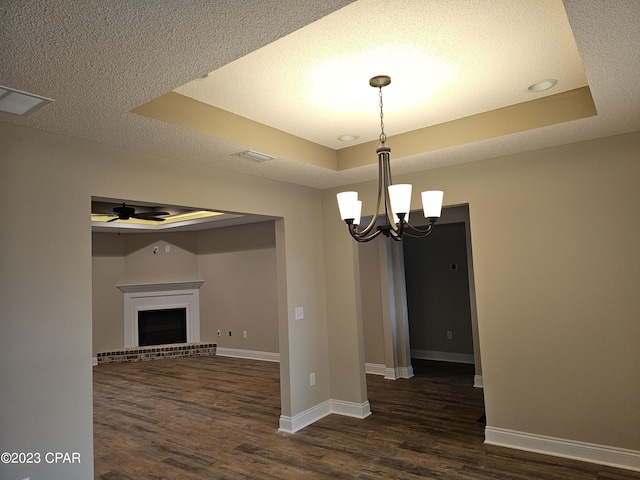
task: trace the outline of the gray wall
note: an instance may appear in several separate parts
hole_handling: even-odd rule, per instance
[[[116,233],[96,233],[92,234],[93,332],[93,354],[124,347],[123,294],[115,285],[122,284],[204,280],[200,293],[201,341],[217,343],[219,347],[278,353],[278,330],[275,240],[273,221],[192,232]],[[247,331],[247,339],[242,338],[242,331]],[[155,246],[159,247],[157,255],[152,252]],[[217,336],[218,328],[224,335]],[[171,251],[164,251],[167,245]]]

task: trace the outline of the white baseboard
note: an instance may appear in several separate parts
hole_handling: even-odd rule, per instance
[[[400,376],[398,369],[391,367],[386,367],[386,365],[384,370],[385,372],[384,378],[390,380],[395,380],[401,377]]]
[[[279,431],[287,433],[294,433],[311,424],[332,413],[363,419],[371,414],[369,402],[368,401],[361,404],[336,400],[328,400],[292,417],[281,415],[280,422]]]
[[[378,375],[385,376],[386,374],[386,366],[381,364],[379,364],[365,363],[365,373],[368,374]]]
[[[640,451],[630,450],[551,437],[491,427],[485,427],[485,443],[487,444],[578,460],[625,469],[640,471]]]
[[[414,375],[413,368],[410,364],[408,367],[398,367],[398,370],[399,378],[408,379],[413,377]]]
[[[481,375],[475,375],[474,378],[474,385],[472,386],[479,388],[483,388],[483,376]]]
[[[456,363],[475,364],[474,355],[470,354],[451,352],[446,352],[425,350],[411,349],[411,357],[419,359],[441,361]]]
[[[270,352],[266,352],[247,350],[228,348],[221,347],[217,347],[216,351],[216,355],[219,356],[232,357],[266,361],[275,362],[280,362],[279,353]]]
[[[385,365],[379,364],[365,363],[365,373],[368,374],[380,375],[385,377],[385,379],[395,380],[401,378],[407,379],[414,377],[413,366],[403,367],[399,367],[395,368],[391,367],[386,367]]]

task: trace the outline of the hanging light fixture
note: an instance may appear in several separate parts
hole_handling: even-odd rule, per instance
[[[375,76],[369,80],[370,86],[379,89],[380,122],[381,130],[380,138],[381,146],[376,150],[378,158],[378,181],[377,204],[375,212],[369,224],[361,230],[357,229],[360,223],[362,203],[358,198],[358,193],[353,191],[337,193],[337,198],[341,217],[347,225],[351,235],[357,242],[367,242],[382,234],[399,242],[405,236],[420,238],[425,237],[431,233],[433,225],[441,215],[443,196],[443,191],[426,191],[421,193],[424,215],[427,220],[426,226],[419,228],[409,224],[409,218],[412,184],[392,184],[390,168],[390,148],[386,146],[386,136],[384,132],[384,121],[382,88],[389,85],[391,81],[390,76]],[[376,226],[376,221],[384,201],[384,211],[383,224]]]

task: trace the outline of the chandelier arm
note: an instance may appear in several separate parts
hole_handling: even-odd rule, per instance
[[[435,222],[434,222],[429,219],[429,222],[425,229],[417,228],[419,227],[414,226],[408,222],[406,222],[406,227],[404,230],[404,234],[410,237],[417,238],[423,238],[431,234],[433,226]]]
[[[349,223],[349,232],[354,239],[358,242],[362,243],[367,242],[372,240],[382,233],[382,230],[377,230],[367,236],[364,232],[357,232],[355,225]]]
[[[397,229],[393,229],[393,228],[389,230],[389,235],[393,240],[397,241],[401,241],[403,237],[403,235],[407,232],[403,229],[406,224],[402,218],[400,218],[399,221],[399,225]]]
[[[383,174],[382,174],[384,186],[383,187],[385,199],[385,216],[391,231],[397,233],[399,229],[398,228],[394,221],[393,212],[391,208],[391,203],[388,188],[392,183],[390,167],[390,149],[386,146],[384,150],[380,149],[378,151],[380,161],[383,165]]]
[[[375,224],[380,211],[380,207],[382,202],[382,190],[386,188],[383,187],[383,165],[379,154],[378,168],[379,172],[378,173],[378,186],[377,201],[376,208],[369,224],[362,230],[358,231],[355,225],[349,227],[352,237],[356,239],[360,238],[364,238],[373,228]],[[378,235],[376,232],[372,238]],[[367,239],[362,241],[368,241]]]

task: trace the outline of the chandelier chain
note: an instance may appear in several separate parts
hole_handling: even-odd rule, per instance
[[[379,87],[379,96],[380,102],[379,100],[380,112],[380,121],[381,133],[379,137],[380,141],[382,145],[385,145],[386,139],[386,135],[384,131],[384,123],[383,102],[383,98],[382,87]]]

